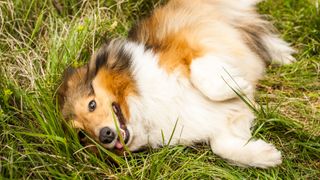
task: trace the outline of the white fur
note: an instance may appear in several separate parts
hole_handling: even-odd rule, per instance
[[[225,63],[225,62],[228,57],[224,57],[212,55],[207,55],[200,58],[195,59],[192,63],[190,68],[191,70],[191,82],[205,95],[209,98],[214,101],[222,101],[234,98],[238,95],[233,91],[238,91],[244,94],[252,96],[253,92],[253,88],[250,82],[244,79],[244,74],[236,68],[229,65]]]
[[[289,44],[278,37],[274,35],[268,35],[270,36],[265,36],[263,39],[264,43],[268,49],[269,52],[273,61],[279,64],[289,64],[296,61],[296,59],[291,55],[296,52],[289,46]]]
[[[207,89],[199,90],[192,85],[193,82],[201,86],[201,78],[195,78],[189,79],[180,75],[179,71],[169,74],[158,65],[158,57],[152,51],[146,51],[142,45],[132,43],[128,43],[125,48],[132,53],[133,59],[133,76],[138,87],[139,95],[129,97],[128,102],[130,114],[130,119],[128,125],[131,132],[131,139],[127,147],[132,151],[136,150],[144,146],[149,146],[156,148],[166,144],[174,145],[179,144],[190,145],[196,142],[205,142],[211,145],[212,150],[218,155],[236,164],[246,166],[252,166],[264,168],[277,165],[281,163],[281,153],[272,145],[260,140],[256,140],[248,141],[251,137],[250,129],[254,116],[246,104],[237,98],[226,101],[212,101],[204,95],[211,96],[208,92],[201,93]],[[226,75],[220,68],[223,67],[231,72],[235,79],[239,78],[241,80],[235,80],[245,89],[249,86],[246,82],[242,82],[241,75],[237,70],[229,65],[225,64],[216,57],[206,56],[197,60],[199,64],[194,64],[193,69],[198,77],[204,77],[203,81],[214,82],[218,82],[220,87],[216,88],[223,94],[229,94],[229,90],[223,84],[219,73]],[[218,69],[218,75],[214,74],[203,66],[207,66]],[[220,65],[216,67],[207,60],[213,58]],[[208,75],[212,79],[205,79]],[[173,134],[171,141],[169,137]],[[219,98],[217,94],[214,98]],[[177,125],[174,132],[175,123]]]

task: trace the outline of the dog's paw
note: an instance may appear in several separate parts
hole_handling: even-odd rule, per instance
[[[283,55],[282,55],[280,59],[278,61],[282,64],[286,65],[287,64],[291,64],[297,61],[296,60],[291,54],[285,54]]]
[[[223,101],[237,97],[237,93],[244,95],[252,95],[254,91],[253,86],[251,82],[246,80],[245,77],[240,69],[234,67],[227,63],[223,63],[223,58],[216,56],[207,55],[197,59],[192,62],[191,67],[191,74],[190,79],[193,85],[201,92],[210,99],[214,101]]]
[[[238,76],[239,77],[218,76],[218,74],[214,81],[209,77],[214,77],[214,75],[208,75],[203,77],[199,76],[192,77],[193,84],[197,87],[199,88],[199,90],[212,100],[215,101],[222,101],[230,99],[237,97],[237,95],[246,96],[250,96],[253,94],[254,90],[253,86],[251,85],[249,81],[247,81],[243,78]]]
[[[254,142],[250,142],[250,144],[249,144],[252,148],[252,154],[251,161],[248,165],[256,167],[264,168],[273,167],[278,165],[282,163],[282,159],[281,152],[277,150],[274,146],[274,145],[267,143],[261,140],[258,140]]]
[[[253,92],[254,91],[252,86],[249,81],[248,81],[241,77],[236,77],[232,80],[235,81],[232,83],[237,84],[230,87],[230,88],[239,93],[241,94],[239,95],[251,95]]]

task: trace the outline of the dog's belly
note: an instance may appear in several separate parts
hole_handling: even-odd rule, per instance
[[[179,70],[169,73],[159,66],[158,56],[153,54],[152,51],[145,51],[143,47],[135,44],[130,44],[129,48],[136,47],[132,51],[133,62],[132,66],[133,70],[133,77],[137,87],[138,95],[134,96],[129,96],[127,99],[130,117],[127,125],[131,130],[132,139],[128,144],[128,148],[133,151],[139,149],[140,147],[148,145],[155,148],[167,144],[173,145],[178,144],[189,145],[195,142],[206,142],[220,132],[229,128],[229,119],[240,113],[245,112],[245,116],[249,115],[252,118],[252,114],[247,106],[238,98],[226,101],[215,101],[211,100],[194,87],[188,77],[182,75]]]
[[[144,92],[143,90],[140,97],[132,97],[129,102],[131,118],[129,125],[133,132],[133,139],[128,148],[133,151],[145,146],[150,146],[154,148],[165,145],[174,145],[179,144],[186,145],[190,145],[196,142],[206,142],[221,130],[228,128],[228,118],[231,117],[234,112],[247,108],[241,100],[237,99],[221,102],[217,102],[211,101],[203,95],[191,85],[188,79],[174,77],[170,77],[164,83],[150,83]]]

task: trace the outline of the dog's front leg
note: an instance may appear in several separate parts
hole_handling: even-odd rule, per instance
[[[192,61],[192,63],[190,67],[191,71],[191,75],[190,77],[192,84],[206,96],[210,99],[214,101],[222,101],[230,99],[237,97],[237,93],[235,91],[243,95],[252,96],[254,89],[249,81],[246,80],[240,71],[224,62],[223,57],[220,57],[211,55],[207,55],[196,59]]]

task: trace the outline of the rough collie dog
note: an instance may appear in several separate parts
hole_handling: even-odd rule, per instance
[[[256,0],[196,0],[171,0],[165,6],[155,9],[151,16],[141,21],[130,31],[127,39],[115,39],[104,45],[95,53],[88,64],[77,69],[68,69],[65,74],[63,82],[58,91],[61,110],[64,118],[76,128],[81,129],[106,148],[112,150],[122,150],[125,146],[132,152],[146,146],[154,148],[160,147],[170,141],[170,145],[190,145],[200,142],[208,143],[214,153],[231,162],[241,166],[251,166],[265,168],[275,166],[281,163],[281,154],[274,146],[260,139],[252,141],[250,129],[255,116],[239,95],[252,101],[257,81],[263,76],[266,64],[272,60],[281,64],[287,64],[296,60],[292,57],[293,49],[273,31],[271,25],[260,17],[255,10]]]

